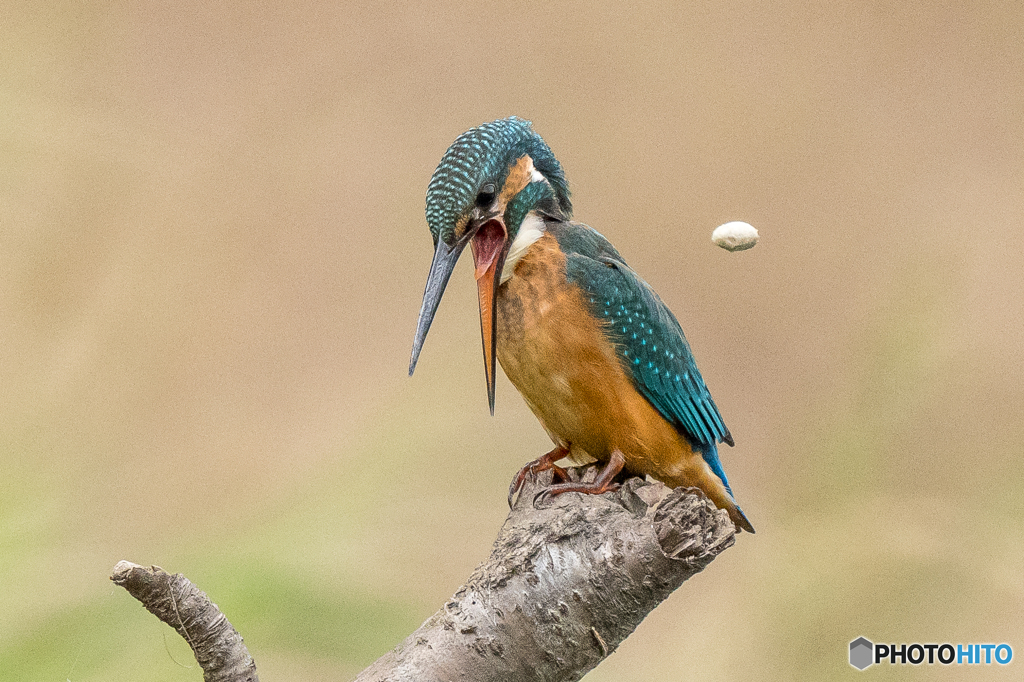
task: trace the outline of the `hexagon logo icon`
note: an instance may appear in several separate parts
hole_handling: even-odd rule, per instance
[[[863,670],[873,664],[873,643],[862,636],[850,642],[849,649],[849,664],[859,670]]]

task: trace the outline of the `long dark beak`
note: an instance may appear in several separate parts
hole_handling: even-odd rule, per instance
[[[452,272],[468,240],[461,240],[449,247],[444,241],[439,239],[436,248],[426,284],[410,361],[409,376],[413,374],[426,336],[428,332]]]
[[[506,229],[502,219],[492,219],[483,224],[479,229],[472,242],[472,246],[478,290],[483,350],[490,412],[494,415],[495,395],[497,323],[497,314],[496,305],[501,273],[509,248]]]
[[[438,241],[426,285],[410,362],[409,373],[413,374],[424,341],[454,267],[466,244],[472,240],[480,309],[481,328],[489,406],[492,416],[494,412],[495,396],[497,324],[496,303],[501,274],[508,251],[507,231],[502,220],[495,218],[485,222],[451,247],[442,240]]]

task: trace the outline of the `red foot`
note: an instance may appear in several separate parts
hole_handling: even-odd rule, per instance
[[[555,465],[556,462],[569,454],[569,449],[557,445],[553,450],[523,466],[513,479],[509,487],[508,500],[509,508],[513,507],[513,499],[520,490],[527,477],[549,469],[553,469],[556,477],[563,481],[569,480],[565,470]]]
[[[608,491],[615,491],[621,486],[613,481],[614,477],[624,468],[625,460],[621,452],[617,450],[612,453],[608,462],[592,483],[565,483],[553,485],[537,494],[534,500],[534,504],[547,496],[553,496],[569,492],[577,492],[587,494],[601,494]]]

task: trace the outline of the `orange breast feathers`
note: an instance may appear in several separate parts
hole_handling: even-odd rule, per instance
[[[694,485],[705,467],[701,456],[693,451],[686,440],[637,391],[623,369],[599,321],[591,315],[582,291],[566,281],[565,258],[552,234],[544,234],[517,263],[513,276],[499,291],[497,353],[500,364],[556,444],[569,447],[572,459],[606,461],[616,448],[624,454],[627,469],[637,474],[649,474],[666,482]]]

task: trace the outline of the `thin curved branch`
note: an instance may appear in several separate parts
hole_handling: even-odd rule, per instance
[[[189,580],[180,574],[170,575],[157,566],[148,568],[122,560],[113,569],[111,580],[125,589],[159,619],[173,628],[189,643],[200,666],[204,670],[204,682],[258,682],[255,664],[240,636],[214,603]]]

